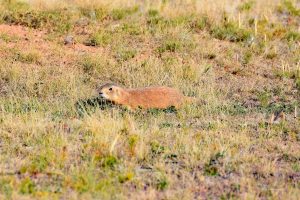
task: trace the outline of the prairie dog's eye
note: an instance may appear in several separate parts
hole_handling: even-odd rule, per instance
[[[109,91],[112,91],[112,88],[109,88]]]

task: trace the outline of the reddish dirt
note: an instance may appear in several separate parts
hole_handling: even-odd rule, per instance
[[[42,55],[42,57],[48,60],[52,60],[51,64],[64,64],[68,63],[71,64],[76,62],[78,56],[86,53],[93,54],[99,54],[99,56],[105,54],[105,49],[98,47],[93,47],[78,43],[70,45],[64,45],[63,37],[59,38],[59,40],[51,41],[47,38],[48,35],[46,30],[41,30],[33,29],[26,27],[18,25],[10,25],[0,24],[0,35],[4,34],[14,39],[10,41],[5,41],[0,39],[0,56],[9,57],[11,52],[7,50],[13,49],[20,50],[23,52],[30,52],[32,51],[37,52]],[[58,58],[54,60],[53,57]],[[58,43],[57,41],[62,41]]]
[[[43,33],[45,32],[41,31],[30,29],[26,27],[18,25],[12,25],[0,24],[0,33],[6,33],[4,34],[12,35],[16,36],[21,39],[28,39],[33,36],[37,39],[42,37],[45,34]]]
[[[30,44],[30,46],[35,46],[34,43],[37,43],[41,50],[46,46],[51,46],[50,42],[46,39],[47,31],[43,30],[31,29],[30,28],[18,25],[12,25],[0,24],[0,34],[6,34],[10,36],[18,38],[18,42],[17,42],[19,46],[23,46],[25,48],[29,46],[26,44]],[[77,43],[78,44],[63,46],[67,49],[78,51],[81,51],[94,53],[98,52],[102,50],[101,48],[92,47]],[[63,39],[61,39],[61,44],[63,44]]]

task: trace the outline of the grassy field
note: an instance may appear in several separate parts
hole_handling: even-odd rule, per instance
[[[300,0],[156,0],[132,1],[126,0],[54,1],[32,0],[28,1],[0,0],[0,199],[300,199],[300,122],[298,112],[300,105]],[[96,89],[102,84],[111,81],[129,88],[164,85],[177,88],[186,95],[198,98],[199,102],[179,109],[128,111],[124,108],[102,104],[97,97]],[[286,117],[276,119],[276,115],[280,112]]]

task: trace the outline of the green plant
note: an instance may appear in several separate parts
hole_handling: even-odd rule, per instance
[[[132,135],[129,139],[128,143],[129,145],[130,150],[131,150],[132,152],[135,147],[138,141],[138,136],[136,135]]]
[[[32,180],[28,177],[24,179],[21,182],[20,189],[20,193],[25,194],[31,194],[35,192],[36,190],[36,186]]]
[[[36,64],[40,62],[40,57],[41,57],[39,53],[37,52],[30,52],[26,53],[18,52],[20,53],[16,53],[14,60],[25,63],[30,63],[28,64],[36,63]]]
[[[284,0],[283,3],[284,6],[289,13],[291,15],[296,16],[300,16],[300,9],[296,9],[298,8],[294,5],[293,5],[292,1],[288,0]]]
[[[134,58],[137,53],[138,52],[134,49],[124,49],[122,48],[118,50],[115,56],[116,59],[120,62],[126,61],[130,59]]]
[[[112,18],[115,20],[120,20],[126,17],[127,16],[131,15],[137,12],[138,11],[138,7],[133,7],[131,8],[117,9],[113,9],[111,13]]]
[[[0,33],[0,39],[6,42],[15,42],[19,40],[19,38],[17,36],[11,35],[4,33]]]
[[[90,187],[89,177],[87,176],[85,176],[81,174],[79,175],[74,177],[74,182],[72,187],[77,191],[80,193],[84,193],[89,191]]]
[[[49,157],[44,155],[39,155],[41,156],[38,156],[34,158],[30,167],[30,171],[34,173],[38,172],[42,172],[47,168],[50,163],[49,161]]]
[[[243,54],[242,64],[245,65],[249,63],[251,61],[252,57],[252,52],[250,51],[246,51],[248,52],[245,52],[244,56]]]
[[[241,28],[238,28],[238,25],[232,22],[226,22],[223,24],[218,26],[214,26],[211,30],[210,32],[212,36],[218,39],[223,40],[228,40],[232,42],[243,42],[247,41],[251,38],[252,34],[249,30]]]
[[[267,59],[273,59],[277,57],[279,55],[275,52],[269,52],[271,53],[267,53],[266,56]]]
[[[86,45],[91,46],[95,46],[108,45],[112,40],[112,38],[110,34],[104,31],[100,32],[97,32],[91,35],[87,41],[85,43]]]
[[[109,156],[105,157],[101,160],[102,164],[103,167],[114,168],[117,163],[118,163],[118,159],[114,156]]]
[[[271,99],[271,94],[267,91],[262,91],[264,92],[259,92],[257,96],[262,107],[265,108],[269,105],[270,97]]]
[[[241,11],[250,11],[253,7],[255,3],[255,1],[251,0],[249,1],[244,2],[240,5],[239,5],[238,9]]]
[[[209,27],[211,26],[211,22],[209,20],[208,16],[204,16],[200,17],[200,18],[196,20],[195,24],[195,28],[197,28],[201,30],[206,29],[204,28]]]
[[[84,72],[92,75],[93,74],[97,74],[103,72],[104,68],[103,64],[100,60],[95,57],[91,56],[84,56],[82,59],[81,57],[80,66]]]
[[[4,194],[7,199],[11,199],[12,198],[12,194],[13,190],[12,182],[11,180],[6,178],[2,178],[1,180],[0,178],[0,193]]]
[[[120,183],[124,183],[131,180],[133,178],[134,174],[130,172],[123,174],[118,176],[118,179]]]
[[[300,33],[292,31],[290,31],[286,33],[284,37],[286,40],[291,41],[300,41]]]
[[[182,44],[177,40],[172,40],[173,39],[169,40],[166,40],[158,49],[158,51],[160,54],[167,51],[172,52],[176,52],[182,48]]]
[[[139,35],[143,33],[143,31],[141,27],[139,25],[135,24],[123,24],[122,29],[122,31],[129,33],[131,35]]]
[[[159,15],[159,11],[155,9],[149,9],[148,11],[148,15],[151,17],[155,17]]]
[[[25,26],[36,29],[41,28],[48,28],[52,30],[57,31],[60,33],[65,33],[69,31],[72,27],[70,22],[71,14],[62,10],[41,12],[37,10],[26,9],[22,7],[18,8],[9,10],[3,14],[2,19],[5,23]]]
[[[161,145],[156,141],[152,141],[154,142],[151,142],[150,147],[151,145],[151,150],[152,154],[156,155],[164,153],[165,149],[165,147]]]
[[[296,86],[299,91],[300,89],[300,77],[298,77],[295,81]]]
[[[164,177],[160,179],[157,181],[157,182],[156,186],[158,190],[165,190],[168,186],[168,182],[166,178]]]

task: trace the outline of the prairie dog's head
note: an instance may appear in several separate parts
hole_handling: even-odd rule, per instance
[[[110,101],[118,101],[119,97],[120,99],[121,93],[122,88],[114,84],[108,83],[109,84],[105,84],[100,87],[98,91],[101,98],[103,98]]]

